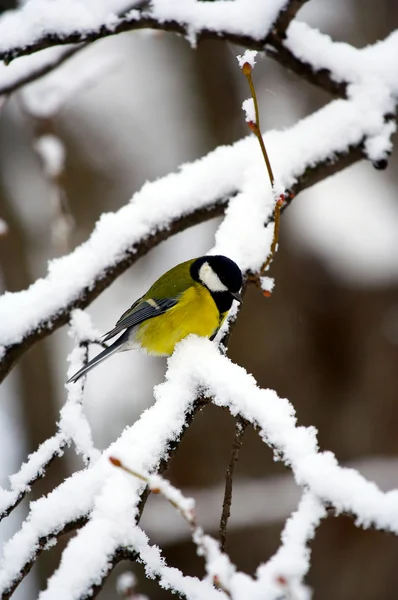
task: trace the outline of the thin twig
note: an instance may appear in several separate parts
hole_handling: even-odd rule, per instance
[[[276,202],[274,212],[274,224],[273,239],[271,245],[269,254],[266,260],[262,266],[257,276],[256,283],[259,281],[259,278],[264,276],[272,261],[275,255],[277,248],[279,237],[280,220],[281,210],[285,200],[284,194],[283,193]]]
[[[254,104],[255,112],[255,122],[250,121],[249,125],[252,130],[255,134],[259,142],[265,162],[267,169],[272,189],[274,186],[274,177],[271,165],[261,132],[259,111],[257,97],[251,73],[252,73],[252,68],[249,63],[245,63],[242,67],[242,71],[247,79]]]
[[[196,517],[195,504],[193,499],[184,497],[181,491],[172,485],[160,475],[156,474],[153,475],[140,473],[126,466],[120,459],[110,456],[109,459],[114,466],[120,468],[129,474],[147,483],[149,490],[154,493],[162,494],[165,499],[177,510],[190,527],[193,543],[198,547],[198,554],[204,557],[206,566],[215,586],[225,592],[227,596],[232,597],[228,588],[228,580],[225,580],[225,574],[221,573],[214,569],[213,561],[215,552],[219,557],[224,550],[219,548],[217,542],[211,536],[205,535],[201,527],[198,526]]]
[[[219,529],[219,537],[221,550],[225,552],[226,545],[228,518],[229,519],[232,500],[232,493],[234,469],[239,456],[239,452],[241,447],[244,433],[248,423],[239,417],[238,416],[236,423],[235,436],[232,448],[230,460],[225,477],[225,490]]]
[[[246,62],[240,67],[248,82],[254,106],[255,116],[255,121],[250,121],[247,123],[256,136],[260,146],[263,155],[274,196],[275,196],[275,187],[274,189],[275,180],[273,172],[262,134],[261,130],[258,104],[256,92],[252,77],[253,66],[248,62]],[[292,197],[292,195],[283,193],[275,200],[273,237],[269,253],[265,261],[260,269],[257,273],[249,275],[249,281],[254,282],[257,288],[263,291],[266,296],[271,295],[268,290],[263,290],[261,280],[267,270],[272,262],[276,253],[278,246],[280,222],[280,217],[281,209],[285,201],[286,196]]]
[[[60,55],[55,59],[46,63],[16,79],[0,85],[0,95],[3,96],[9,95],[24,86],[50,73],[60,66],[79,52],[85,48],[88,44],[79,44],[66,49],[64,53]]]
[[[200,208],[171,220],[168,226],[161,224],[153,229],[152,233],[139,241],[136,245],[129,249],[112,264],[104,268],[89,285],[81,287],[76,296],[63,306],[56,306],[51,313],[37,324],[36,328],[26,330],[22,338],[5,345],[2,357],[0,361],[0,382],[4,379],[13,366],[23,353],[27,351],[31,346],[52,333],[61,326],[68,322],[71,311],[76,308],[85,308],[124,271],[135,263],[150,250],[175,234],[199,223],[207,221],[217,216],[222,215],[228,203],[229,198],[239,191],[235,190],[230,196],[217,199],[209,208]],[[366,158],[364,150],[364,139],[360,143],[347,147],[345,151],[335,152],[318,163],[303,169],[303,173],[297,174],[297,182],[290,192],[296,194],[345,169],[358,161]],[[285,198],[283,210],[290,204],[291,196]],[[268,222],[273,222],[273,214]]]

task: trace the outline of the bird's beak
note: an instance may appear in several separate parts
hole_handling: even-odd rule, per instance
[[[242,303],[243,299],[240,293],[238,292],[230,292],[234,299],[238,301],[240,303]]]

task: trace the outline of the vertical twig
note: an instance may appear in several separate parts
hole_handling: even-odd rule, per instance
[[[274,185],[275,180],[271,165],[261,131],[259,111],[256,92],[252,77],[252,72],[254,64],[253,58],[245,61],[246,54],[242,57],[238,57],[239,62],[242,71],[248,82],[254,106],[254,118],[248,118],[248,113],[246,119],[250,128],[256,136],[260,146],[263,155],[267,170],[273,193],[275,197],[274,220],[274,228],[273,237],[269,253],[264,263],[258,272],[249,276],[249,280],[253,281],[259,289],[263,289],[261,279],[265,274],[273,259],[277,250],[279,237],[280,217],[281,210],[286,198],[289,194],[282,193],[277,198]],[[265,296],[271,295],[269,291],[265,289],[263,292]]]
[[[239,453],[242,443],[243,437],[247,424],[244,420],[238,417],[236,422],[235,435],[234,441],[232,447],[230,460],[225,477],[225,488],[219,530],[219,538],[221,549],[224,553],[226,546],[227,528],[232,500],[232,496],[233,478],[235,465],[238,459]]]
[[[274,177],[271,165],[261,132],[260,121],[257,97],[251,73],[252,73],[252,66],[247,62],[245,62],[242,67],[242,71],[246,78],[248,82],[250,90],[253,100],[255,112],[255,121],[250,121],[249,124],[250,129],[254,132],[259,142],[265,162],[267,169],[272,189],[274,186]]]

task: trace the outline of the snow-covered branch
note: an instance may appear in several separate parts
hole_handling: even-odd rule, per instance
[[[232,598],[247,598],[257,598],[260,590],[270,598],[278,598],[285,588],[296,597],[307,598],[302,582],[309,565],[308,541],[313,537],[320,520],[326,515],[325,506],[333,506],[337,513],[348,512],[355,516],[357,526],[367,527],[371,526],[398,534],[397,490],[385,493],[354,470],[339,466],[333,454],[318,450],[315,428],[298,426],[292,405],[272,391],[259,389],[253,377],[220,353],[213,343],[193,336],[180,343],[169,364],[165,382],[155,389],[156,403],[131,427],[127,428],[94,465],[69,478],[48,496],[32,503],[30,514],[20,530],[6,545],[0,573],[0,588],[5,598],[21,579],[34,557],[62,532],[76,526],[81,526],[75,537],[69,541],[59,568],[50,579],[41,599],[87,597],[119,559],[138,555],[147,567],[147,573],[157,578],[161,584],[183,593],[190,589],[189,598],[208,599],[212,587],[194,578],[187,578],[175,569],[170,571],[155,548],[151,547],[144,532],[133,523],[139,520],[139,508],[145,483],[137,478],[128,477],[109,464],[108,456],[116,456],[139,472],[152,474],[163,470],[169,459],[169,444],[176,445],[193,414],[198,393],[206,393],[216,404],[245,419],[255,427],[263,441],[273,449],[274,455],[292,469],[297,484],[305,490],[297,510],[287,522],[282,537],[282,545],[274,557],[258,568],[256,580],[217,560],[218,550],[214,546],[212,569],[223,569],[220,583]],[[78,568],[84,558],[85,569]]]
[[[77,0],[58,0],[55,7],[42,0],[34,0],[27,6],[23,6],[17,10],[9,11],[0,19],[0,58],[6,62],[53,46],[93,41],[107,36],[134,29],[150,28],[176,32],[185,35],[194,43],[199,36],[231,35],[234,40],[246,45],[246,38],[264,46],[264,40],[280,15],[286,23],[289,14],[288,5],[303,4],[284,0],[274,0],[265,4],[260,4],[254,0],[236,0],[233,4],[224,6],[200,3],[195,0],[177,0],[172,3],[166,3],[161,0],[152,0],[150,9],[141,10],[139,1],[134,2],[123,0],[107,0],[101,3],[82,3]]]
[[[6,63],[14,61],[8,68],[2,67],[0,71],[0,94],[5,94],[17,89],[26,82],[33,80],[67,58],[69,52],[74,52],[91,42],[127,31],[149,29],[171,32],[184,36],[193,46],[205,39],[223,40],[253,49],[265,52],[284,66],[300,76],[338,96],[344,96],[347,82],[336,78],[333,71],[326,66],[314,68],[312,57],[303,58],[296,54],[290,42],[291,35],[300,35],[300,24],[292,19],[306,0],[276,0],[262,4],[251,0],[240,0],[224,5],[184,0],[166,4],[160,0],[154,0],[149,11],[132,8],[141,4],[122,1],[116,2],[108,0],[100,5],[83,6],[76,1],[66,4],[66,0],[58,0],[56,10],[50,10],[42,0],[34,0],[19,9],[7,12],[0,20],[0,58]],[[65,54],[61,49],[54,46],[72,45]],[[314,30],[314,34],[321,40],[327,37]],[[65,14],[74,16],[65,20]],[[31,59],[27,57],[40,52]],[[73,45],[81,45],[74,50]],[[40,27],[37,21],[40,14]],[[24,61],[14,59],[23,57]]]
[[[227,216],[217,238],[225,237],[222,233],[230,225],[237,230],[232,237],[234,247],[224,245],[223,252],[233,256],[244,270],[256,272],[268,254],[272,236],[264,235],[264,223],[269,223],[273,215],[272,195],[264,190],[264,169],[255,139],[248,137],[229,147],[220,147],[201,160],[183,166],[180,171],[146,185],[134,195],[130,203],[115,213],[102,216],[89,240],[68,256],[50,263],[48,275],[23,292],[4,295],[0,300],[0,308],[3,319],[0,329],[0,345],[3,349],[0,365],[1,379],[5,376],[19,356],[34,343],[67,322],[72,309],[85,307],[119,275],[150,249],[177,232],[222,213],[228,204]],[[384,167],[391,148],[390,136],[395,130],[395,121],[386,119],[395,114],[398,91],[398,78],[386,56],[395,55],[398,43],[398,33],[355,56],[355,60],[361,58],[356,71],[345,61],[335,60],[336,73],[341,77],[349,72],[357,77],[351,85],[348,100],[336,100],[287,130],[267,132],[265,140],[280,189],[297,193],[366,156],[376,165]],[[326,46],[322,52],[327,58],[335,48]],[[252,198],[253,212],[248,211],[248,198]],[[263,239],[264,245],[260,248],[256,239]],[[166,199],[159,205],[159,198]],[[248,225],[242,229],[242,222]],[[258,238],[252,234],[258,232]]]
[[[76,453],[82,457],[85,464],[91,464],[96,461],[100,453],[94,448],[91,436],[91,431],[82,409],[82,402],[84,387],[84,383],[80,382],[77,386],[70,386],[68,392],[68,398],[60,413],[60,418],[56,434],[43,442],[37,450],[31,454],[18,472],[10,477],[11,490],[0,489],[0,521],[9,515],[30,491],[33,484],[40,478],[44,477],[48,466],[58,457],[62,456],[65,448],[74,443]],[[95,341],[99,336],[92,326],[87,315],[80,311],[75,311],[72,315],[71,336],[75,338],[77,346],[70,356],[70,374],[87,363],[88,357],[87,343]]]

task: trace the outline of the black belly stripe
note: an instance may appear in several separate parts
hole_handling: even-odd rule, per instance
[[[220,320],[225,312],[228,312],[231,307],[233,302],[233,298],[229,292],[213,292],[211,294],[215,302],[220,314]]]

